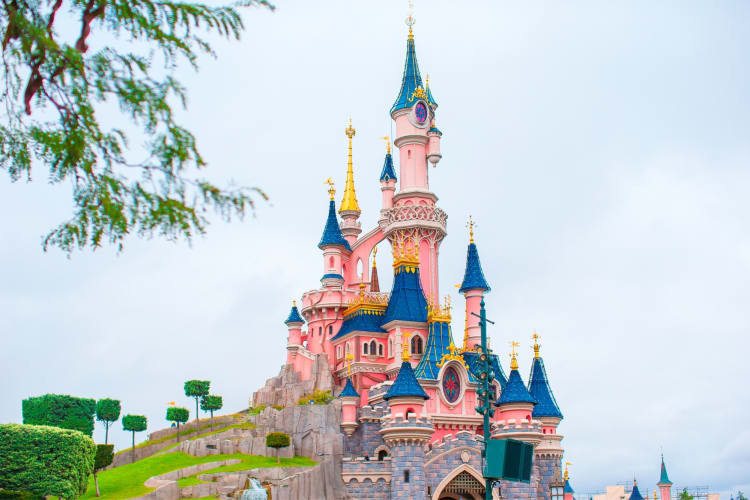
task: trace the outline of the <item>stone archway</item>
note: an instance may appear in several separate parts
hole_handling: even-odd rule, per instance
[[[484,480],[480,473],[468,464],[463,464],[452,471],[436,488],[432,498],[436,500],[461,500],[466,499],[479,500],[483,500],[485,492]]]

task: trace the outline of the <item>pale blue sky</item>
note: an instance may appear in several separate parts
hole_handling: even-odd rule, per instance
[[[551,384],[565,417],[560,429],[574,487],[582,493],[636,477],[650,491],[658,478],[659,452],[663,448],[674,484],[750,490],[750,405],[748,352],[750,328],[750,100],[750,3],[742,1],[516,2],[422,1],[416,4],[415,42],[422,73],[430,73],[445,157],[431,174],[431,186],[449,217],[449,233],[440,251],[442,291],[462,305],[452,285],[462,278],[467,239],[464,223],[470,213],[478,222],[477,241],[486,276],[493,290],[487,298],[495,350],[506,351],[510,339],[530,346],[530,334],[538,330]],[[132,239],[121,256],[109,249],[72,255],[41,251],[41,235],[70,214],[69,187],[49,187],[41,170],[32,184],[13,184],[0,175],[1,242],[0,330],[3,334],[0,422],[21,421],[21,399],[49,392],[122,399],[125,412],[148,414],[150,431],[164,426],[165,403],[176,400],[191,408],[181,389],[184,379],[206,377],[231,411],[247,407],[247,397],[277,371],[285,356],[285,318],[292,299],[319,284],[321,256],[317,246],[327,209],[326,177],[343,184],[346,161],[346,123],[353,116],[355,177],[364,228],[374,226],[380,204],[379,176],[383,155],[381,136],[391,133],[388,112],[400,84],[406,40],[405,2],[296,1],[278,1],[276,14],[254,9],[246,13],[248,31],[239,43],[217,42],[218,60],[204,60],[200,73],[179,73],[190,92],[190,107],[183,120],[198,136],[210,179],[262,186],[272,198],[252,219],[228,225],[219,222],[191,246]],[[519,361],[524,379],[530,367],[531,349],[524,347]],[[127,446],[128,437],[117,424],[112,434],[119,446]],[[382,253],[380,279],[389,284],[387,253]],[[464,321],[453,318],[459,333]]]

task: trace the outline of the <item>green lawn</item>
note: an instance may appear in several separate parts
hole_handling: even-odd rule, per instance
[[[150,477],[192,465],[230,459],[238,459],[255,464],[254,460],[273,461],[272,465],[265,466],[276,466],[274,458],[253,456],[241,454],[225,455],[216,455],[204,457],[194,457],[181,452],[175,452],[152,456],[136,462],[97,473],[102,499],[124,499],[143,495],[152,490],[142,484]],[[81,498],[96,498],[93,476],[89,480],[87,492]],[[281,466],[295,466],[300,465],[296,459],[282,459]],[[246,464],[245,468],[250,468],[262,467],[265,465],[253,465],[249,467]],[[311,464],[315,463],[305,458]]]
[[[316,462],[306,457],[282,458],[278,465],[275,457],[269,457],[244,455],[246,458],[240,463],[233,465],[222,466],[202,472],[201,473],[178,480],[178,484],[179,488],[191,486],[205,482],[198,479],[197,475],[202,474],[239,471],[257,468],[288,467],[313,466]]]

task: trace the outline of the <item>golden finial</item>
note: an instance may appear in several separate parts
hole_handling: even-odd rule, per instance
[[[296,307],[296,300],[293,300],[293,307]]]
[[[373,268],[376,267],[376,257],[378,249],[377,245],[376,247],[373,248],[372,253],[373,257],[372,266]]]
[[[402,335],[402,359],[404,362],[408,362],[410,358],[409,347],[409,335],[407,332],[403,332]]]
[[[519,342],[513,341],[510,344],[512,348],[511,359],[511,364],[510,366],[511,370],[517,370],[518,366],[516,348],[520,346]]]
[[[569,480],[569,476],[568,467],[573,464],[569,462],[565,462],[564,480],[567,481]]]
[[[413,40],[413,36],[412,27],[415,23],[416,22],[415,18],[413,14],[413,10],[414,6],[411,0],[409,2],[409,14],[406,20],[406,24],[409,28],[409,34],[408,38]]]
[[[532,336],[533,341],[534,339],[534,344],[533,346],[535,359],[539,359],[539,352],[540,346],[538,343],[539,336],[535,331],[533,335]]]
[[[345,133],[348,138],[348,156],[347,171],[344,194],[339,211],[339,213],[346,211],[353,211],[359,213],[361,213],[357,200],[354,184],[353,175],[352,146],[352,139],[355,135],[356,131],[352,126],[352,120],[350,116],[349,121],[349,126],[345,129]]]
[[[333,201],[336,193],[334,186],[334,183],[330,177],[323,183],[327,183],[329,186],[328,192],[330,196],[330,200]]]
[[[351,377],[351,364],[354,358],[353,354],[350,352],[348,353],[347,353],[345,357],[347,364],[347,377]]]
[[[654,500],[657,500],[657,490],[654,490]]]
[[[465,327],[463,343],[462,352],[466,352],[468,350],[469,346],[468,347],[469,342],[468,323],[468,315],[465,315]]]
[[[467,227],[469,228],[470,232],[470,243],[474,244],[474,232],[473,230],[476,224],[475,224],[471,215],[470,214],[469,219],[469,220],[466,226]]]
[[[387,147],[387,154],[391,154],[391,144],[389,136],[385,136],[381,138],[386,141]]]

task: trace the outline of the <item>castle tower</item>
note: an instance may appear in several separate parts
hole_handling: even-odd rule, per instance
[[[492,438],[513,438],[527,442],[535,446],[540,443],[542,436],[542,429],[539,421],[532,420],[532,414],[536,401],[530,394],[519,373],[515,349],[519,344],[512,341],[511,370],[506,385],[495,405],[499,409],[496,413],[496,422],[493,426]]]
[[[634,478],[632,492],[629,498],[629,500],[644,500],[639,490],[637,483],[637,482]]]
[[[475,346],[481,345],[481,329],[479,325],[479,318],[473,314],[478,315],[480,310],[480,304],[485,293],[489,292],[490,288],[484,276],[479,257],[477,247],[474,241],[474,224],[471,217],[469,221],[470,235],[470,241],[468,246],[465,273],[459,292],[463,294],[465,298],[466,308],[466,339],[463,351],[473,350]]]
[[[657,485],[660,491],[661,500],[671,500],[671,491],[672,483],[669,479],[664,461],[663,455],[662,453],[661,460],[661,464],[660,479]]]
[[[426,481],[424,467],[424,447],[428,443],[434,429],[430,418],[424,414],[424,401],[429,398],[415,377],[409,358],[408,346],[405,342],[403,346],[402,364],[396,379],[384,397],[389,406],[389,413],[381,419],[381,434],[386,444],[391,450],[391,500],[425,499],[426,489]]]
[[[302,345],[302,335],[301,328],[304,323],[304,320],[300,314],[295,300],[287,318],[284,323],[287,325],[289,334],[287,341],[287,364],[293,364],[296,357],[297,351]]]
[[[396,129],[394,144],[399,150],[400,170],[398,191],[392,198],[392,208],[384,208],[380,224],[384,234],[391,242],[408,237],[413,239],[419,247],[422,287],[430,298],[439,296],[438,263],[438,252],[439,246],[446,233],[447,214],[435,206],[438,197],[429,190],[428,165],[428,155],[433,163],[439,158],[439,144],[442,133],[431,131],[437,104],[425,90],[418,65],[412,28],[415,19],[410,15],[407,20],[409,27],[406,56],[401,85],[397,98],[391,109],[391,116],[395,123]]]
[[[361,397],[357,392],[354,387],[351,380],[351,361],[353,357],[350,353],[347,357],[347,380],[344,388],[339,397],[342,401],[342,421],[341,426],[347,436],[351,436],[358,426],[357,421],[357,409],[360,403]]]
[[[387,142],[387,149],[380,177],[380,181],[382,194],[382,203],[381,212],[393,208],[393,197],[395,193],[395,187],[397,179],[395,172],[391,150],[391,144],[389,138],[384,138]]]
[[[321,281],[324,287],[335,286],[341,286],[344,281],[343,270],[344,264],[343,259],[351,254],[351,247],[347,240],[343,237],[336,214],[335,198],[335,190],[333,186],[333,182],[329,179],[329,193],[330,197],[328,214],[322,236],[318,246],[323,252],[324,273]]]
[[[348,128],[344,130],[348,140],[348,155],[347,170],[344,194],[339,211],[343,221],[341,228],[341,233],[349,244],[353,245],[362,230],[361,225],[358,220],[361,213],[356,196],[354,181],[352,153],[352,140],[357,131],[352,127],[351,117]]]

